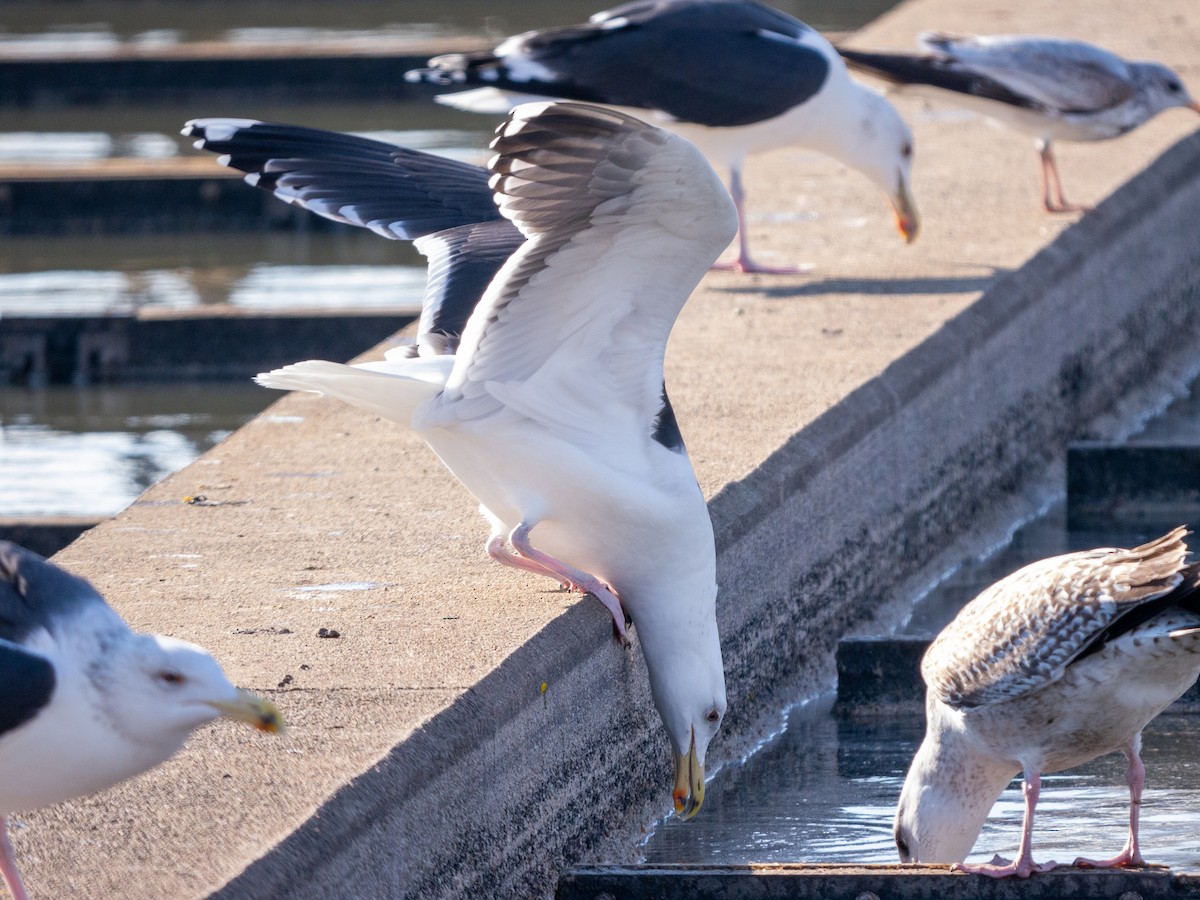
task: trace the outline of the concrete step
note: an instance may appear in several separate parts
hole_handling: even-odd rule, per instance
[[[244,231],[251,232],[292,231],[319,233],[356,229],[280,202],[268,192],[248,189],[238,173],[221,168],[212,157],[159,160],[105,160],[53,165],[15,164],[0,165],[0,236],[119,234],[154,234],[166,231]]]
[[[838,687],[835,711],[842,715],[859,716],[887,714],[922,715],[924,710],[924,686],[920,673],[920,662],[933,636],[917,636],[900,635],[886,638],[857,637],[844,638],[838,642],[836,656]],[[1200,712],[1200,682],[1192,686],[1170,709],[1176,712]]]
[[[1173,873],[1162,866],[1133,871],[1089,870],[1064,867],[1026,879],[997,879],[951,872],[948,866],[755,864],[719,866],[597,866],[570,870],[560,877],[555,900],[746,900],[922,900],[1050,900],[1139,900],[1152,897],[1167,900],[1200,897],[1200,873]]]
[[[201,99],[250,100],[257,102],[387,99],[396,100],[426,97],[442,89],[406,83],[404,72],[424,64],[435,54],[486,48],[488,42],[479,36],[437,40],[419,39],[354,46],[341,42],[287,45],[205,42],[142,49],[125,46],[108,54],[49,57],[0,57],[0,108],[184,101]]]
[[[104,518],[76,516],[47,516],[34,518],[0,518],[0,539],[14,542],[45,557],[52,556],[70,544],[83,533],[101,522]]]
[[[1067,519],[1070,530],[1111,527],[1114,523],[1169,523],[1173,525],[1200,520],[1200,446],[1129,444],[1117,446],[1095,443],[1080,443],[1067,448]]]
[[[415,318],[415,311],[386,312],[358,310],[246,312],[226,307],[219,311],[83,317],[6,317],[0,336],[0,385],[85,384],[99,382],[148,381],[183,378],[197,380],[246,379],[259,372],[307,358],[349,360],[403,328]]]

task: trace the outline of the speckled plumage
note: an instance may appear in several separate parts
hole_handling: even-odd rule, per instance
[[[1108,866],[1140,864],[1136,820],[1145,773],[1139,757],[1141,729],[1192,685],[1200,671],[1200,565],[1185,566],[1187,530],[1180,528],[1132,550],[1105,549],[1069,554],[1033,563],[993,585],[968,604],[932,643],[921,665],[927,688],[927,731],[906,778],[896,817],[896,840],[903,861],[960,863],[970,850],[995,800],[1018,771],[1025,774],[1026,817],[1020,855],[1016,862],[965,867],[989,875],[1027,874],[1054,866],[1033,864],[1029,845],[1041,774],[1064,770],[1121,749],[1130,763],[1126,778],[1131,792],[1130,837],[1124,850],[1112,859],[1089,864]]]

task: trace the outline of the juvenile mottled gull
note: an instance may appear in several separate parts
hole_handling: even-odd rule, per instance
[[[1190,687],[1200,673],[1200,565],[1184,566],[1186,529],[1180,528],[1133,550],[1103,549],[1062,555],[1026,566],[982,592],[934,639],[921,664],[927,688],[927,732],[905,779],[894,824],[897,845],[902,862],[957,863],[965,871],[997,876],[1045,871],[1057,865],[1032,861],[1031,838],[1041,775],[1073,767],[1118,749],[1128,758],[1126,778],[1130,794],[1129,838],[1122,852],[1107,860],[1076,860],[1076,865],[1111,867],[1143,864],[1138,838],[1138,818],[1145,772],[1139,756],[1142,728]],[[983,864],[960,864],[971,849],[993,804],[1016,773],[1024,771],[1025,816],[1018,858]]]
[[[705,752],[727,708],[716,615],[715,545],[708,512],[663,389],[663,359],[667,337],[684,302],[736,229],[735,211],[714,172],[689,142],[614,111],[574,104],[538,103],[517,107],[497,132],[491,182],[500,211],[526,238],[478,300],[453,355],[430,345],[415,357],[393,352],[382,362],[351,365],[306,361],[258,376],[268,388],[319,391],[402,423],[416,430],[477,499],[493,530],[486,551],[500,563],[544,575],[603,601],[623,638],[626,612],[636,628],[649,671],[652,693],[675,750],[675,807],[684,818],[695,814],[703,801]]]
[[[1138,127],[1163,110],[1184,106],[1200,112],[1200,106],[1190,97],[1177,73],[1156,62],[1131,62],[1101,48],[1079,41],[1048,37],[1013,35],[989,36],[954,36],[929,32],[919,38],[928,53],[921,55],[867,52],[840,48],[841,55],[855,68],[909,88],[934,88],[936,93],[1035,138],[1040,154],[1044,209],[1053,213],[1087,209],[1066,201],[1052,150],[1052,141],[1099,141],[1116,137]]]
[[[99,791],[154,767],[175,753],[194,729],[222,715],[248,723],[264,731],[281,731],[282,721],[274,706],[230,684],[215,660],[201,648],[173,638],[134,633],[86,581],[13,544],[0,541],[0,871],[16,900],[26,897],[7,834],[6,818],[14,812],[38,808]]]
[[[753,0],[644,0],[595,14],[586,24],[533,31],[508,38],[490,52],[443,55],[430,60],[429,67],[408,72],[407,79],[446,85],[477,85],[476,89],[439,96],[439,102],[476,112],[499,113],[528,100],[554,97],[610,105],[693,140],[719,171],[729,171],[729,185],[739,216],[739,254],[732,267],[741,271],[787,273],[798,269],[763,266],[751,259],[743,202],[742,169],[747,155],[794,144],[826,154],[869,177],[890,199],[901,233],[908,242],[917,236],[918,216],[909,185],[913,142],[911,132],[892,105],[875,91],[851,80],[835,49],[821,35],[801,21]]]

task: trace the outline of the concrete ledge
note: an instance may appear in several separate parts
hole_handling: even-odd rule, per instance
[[[1200,897],[1200,882],[1190,874],[1178,874],[1156,867],[1133,871],[1098,871],[1064,867],[1026,879],[993,879],[961,873],[950,873],[947,866],[798,865],[597,867],[577,869],[563,875],[555,900],[690,900],[701,897],[711,900],[860,900],[925,900],[934,896],[942,900],[1109,900],[1148,897],[1170,900]]]
[[[88,530],[104,520],[99,518],[70,516],[54,517],[47,516],[33,519],[0,518],[0,540],[7,540],[21,545],[43,556],[51,556],[59,552]]]
[[[38,318],[6,317],[0,340],[0,384],[78,384],[138,381],[248,379],[259,372],[304,358],[350,359],[414,321],[414,313],[366,311],[350,309],[258,312],[230,309],[208,313],[189,311],[185,314]]]
[[[636,647],[626,654],[612,644],[601,609],[551,592],[538,579],[495,569],[478,549],[486,533],[464,492],[405,430],[312,397],[290,396],[197,462],[73,544],[60,559],[93,580],[136,626],[182,635],[212,648],[240,684],[274,692],[293,728],[283,745],[209,728],[169,765],[103,795],[24,817],[14,836],[33,892],[47,896],[222,897],[549,896],[562,869],[587,861],[633,862],[644,827],[669,808],[667,751]],[[752,163],[746,181],[761,199],[754,237],[764,258],[816,263],[814,278],[755,280],[717,273],[707,278],[680,318],[668,353],[666,378],[719,534],[720,616],[732,706],[711,762],[732,761],[780,723],[781,710],[832,681],[835,640],[848,631],[891,627],[910,580],[1061,461],[1070,440],[1112,437],[1122,426],[1114,398],[1156,396],[1193,366],[1200,343],[1200,268],[1190,236],[1200,195],[1200,140],[1184,139],[1068,231],[1035,209],[1028,144],[1011,153],[978,123],[923,121],[918,184],[928,231],[914,248],[891,243],[887,214],[872,188],[834,164],[785,150]],[[929,25],[989,32],[999,16],[1027,16],[1030,30],[1065,31],[1076,12],[1048,4],[993,5],[917,0],[888,17],[862,39],[883,47]],[[1104,197],[1182,135],[1182,120],[1144,129],[1074,173],[1081,202]],[[1190,50],[1169,16],[1140,17],[1108,0],[1091,9],[1088,21],[1113,22],[1114,49],[1179,62]],[[196,492],[241,502],[194,508],[179,499]],[[340,640],[318,639],[319,627],[338,629]]]
[[[267,103],[304,97],[306,101],[323,100],[409,99],[430,97],[435,91],[403,81],[406,70],[423,65],[434,54],[489,46],[484,39],[457,40],[452,48],[443,43],[359,52],[324,47],[286,48],[271,55],[263,46],[240,48],[234,46],[204,45],[194,49],[185,45],[168,55],[159,49],[154,55],[128,55],[106,58],[0,59],[0,108],[10,107],[210,101]]]
[[[1113,522],[1178,523],[1200,521],[1200,447],[1137,444],[1132,446],[1113,446],[1093,443],[1072,445],[1067,454],[1067,524],[1072,529],[1101,528]]]

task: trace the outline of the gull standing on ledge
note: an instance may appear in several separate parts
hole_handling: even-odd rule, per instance
[[[392,351],[384,361],[349,365],[319,361],[301,362],[257,377],[267,387],[321,392],[409,426],[418,432],[478,501],[493,530],[486,551],[500,563],[548,576],[604,602],[622,639],[627,613],[637,630],[648,668],[652,695],[673,744],[676,766],[674,808],[685,819],[697,813],[703,800],[705,752],[726,710],[726,695],[716,616],[715,544],[709,514],[666,397],[663,380],[664,348],[675,319],[694,287],[736,231],[736,214],[715,173],[689,142],[614,111],[575,104],[539,103],[517,107],[499,129],[490,166],[496,205],[526,238],[478,299],[454,354],[427,343],[415,357]]]
[[[739,256],[729,267],[743,272],[796,273],[805,268],[763,266],[751,259],[741,172],[747,155],[793,144],[823,153],[864,174],[884,192],[894,208],[899,231],[911,243],[920,224],[911,192],[912,133],[892,105],[876,91],[852,80],[834,47],[807,24],[754,0],[647,0],[596,13],[586,24],[533,31],[508,38],[490,52],[444,55],[431,59],[427,68],[409,71],[406,79],[445,85],[479,85],[476,89],[438,96],[438,102],[475,112],[500,113],[531,99],[559,98],[609,105],[683,136],[699,146],[715,169],[729,172],[729,189],[738,210]]]
[[[958,870],[998,877],[1047,871],[1057,864],[1032,862],[1031,838],[1041,775],[1072,768],[1111,751],[1122,750],[1128,761],[1126,776],[1130,797],[1129,834],[1124,850],[1109,860],[1076,859],[1075,865],[1098,867],[1143,866],[1138,839],[1138,818],[1145,778],[1140,752],[1142,728],[1194,684],[1200,671],[1200,565],[1184,566],[1186,530],[1182,527],[1132,550],[1104,549],[1067,554],[1028,565],[982,592],[937,636],[922,660],[922,675],[927,686],[925,737],[907,773],[895,821],[895,839],[902,862],[955,863]],[[1025,812],[1018,858],[982,864],[963,864],[997,798],[1015,775],[1023,771]]]
[[[273,705],[231,685],[214,659],[200,647],[169,637],[133,633],[89,583],[12,543],[0,541],[0,870],[14,900],[27,899],[7,833],[6,818],[14,812],[35,809],[100,791],[162,763],[180,749],[192,730],[221,716],[249,723],[262,731],[281,732],[283,720]]]
[[[1035,138],[1040,156],[1044,208],[1049,212],[1087,211],[1088,207],[1067,202],[1051,147],[1054,140],[1082,142],[1107,140],[1133,130],[1166,109],[1184,106],[1200,112],[1176,72],[1156,62],[1129,62],[1104,49],[1080,41],[1038,36],[955,36],[931,32],[920,35],[919,41],[928,52],[923,55],[868,52],[839,48],[850,66],[906,88],[935,88],[931,92]]]

